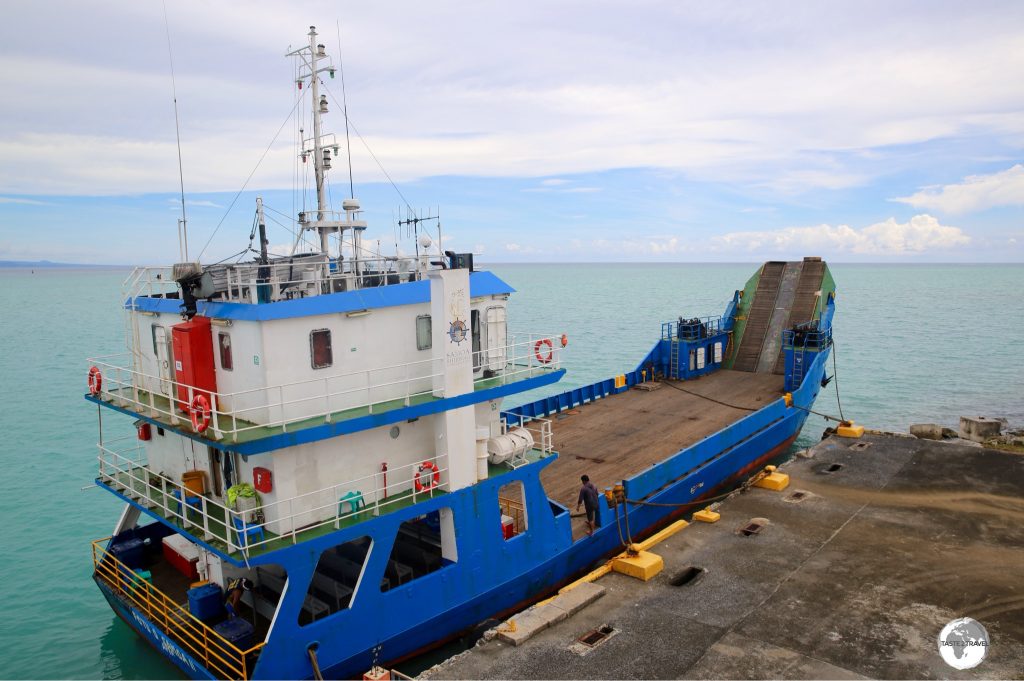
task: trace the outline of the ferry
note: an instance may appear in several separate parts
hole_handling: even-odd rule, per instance
[[[679,317],[677,309],[659,311],[670,320],[650,329],[651,350],[620,375],[559,393],[567,336],[560,332],[509,331],[508,300],[516,291],[496,275],[477,267],[472,254],[443,251],[441,235],[412,220],[413,255],[382,256],[362,242],[367,223],[354,196],[333,210],[324,187],[338,147],[322,126],[335,67],[312,27],[306,44],[290,53],[298,62],[296,86],[309,101],[312,128],[296,151],[315,180],[317,208],[298,214],[296,247],[288,256],[268,253],[265,205],[257,199],[252,234],[261,240],[250,261],[202,265],[183,250],[177,265],[136,268],[124,283],[125,353],[88,359],[86,400],[95,405],[99,427],[97,484],[125,504],[111,536],[92,542],[94,581],[114,612],[188,677],[208,679],[349,678],[395,664],[540,600],[607,559],[758,472],[792,445],[827,378],[836,284],[822,259],[766,263],[710,317]],[[608,493],[599,496],[596,530],[575,512],[582,474]],[[511,408],[505,404],[524,392],[545,388],[552,395]]]

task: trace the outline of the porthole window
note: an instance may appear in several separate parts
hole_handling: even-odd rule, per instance
[[[333,357],[331,341],[331,333],[329,329],[314,330],[310,334],[311,356],[311,364],[313,369],[319,369],[329,367],[333,364]]]

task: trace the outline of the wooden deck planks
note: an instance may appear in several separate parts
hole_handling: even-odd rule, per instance
[[[542,480],[548,496],[574,510],[582,474],[587,474],[598,488],[602,489],[631,476],[659,462],[700,439],[717,431],[748,413],[682,392],[667,385],[655,391],[632,390],[605,398],[553,417],[554,445],[560,458],[543,471]],[[783,382],[778,375],[722,370],[698,380],[672,383],[689,391],[741,406],[759,408],[781,395]]]

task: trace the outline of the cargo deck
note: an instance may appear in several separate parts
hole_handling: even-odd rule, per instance
[[[560,413],[553,417],[553,441],[560,458],[543,471],[541,478],[548,496],[571,509],[575,508],[581,476],[586,473],[599,488],[613,485],[642,471],[735,421],[738,415],[761,408],[782,395],[783,377],[778,375],[722,370],[696,380],[686,381],[664,381],[659,389],[649,391],[635,388]],[[586,533],[586,522],[576,517],[573,524],[573,537],[578,538]]]

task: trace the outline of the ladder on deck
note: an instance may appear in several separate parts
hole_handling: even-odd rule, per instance
[[[669,378],[676,379],[680,378],[679,354],[681,345],[677,338],[671,339],[670,365]]]
[[[805,351],[804,347],[799,347],[793,346],[793,367],[791,383],[794,390],[800,387],[805,373]]]

